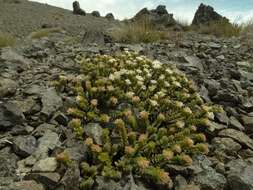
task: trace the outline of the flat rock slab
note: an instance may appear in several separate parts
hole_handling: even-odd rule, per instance
[[[253,140],[244,133],[236,130],[234,129],[224,129],[226,130],[222,130],[218,135],[224,137],[229,137],[233,139],[243,145],[248,147],[249,148],[253,150]]]

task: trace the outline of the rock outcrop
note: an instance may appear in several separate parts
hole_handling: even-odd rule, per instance
[[[175,25],[175,19],[173,18],[173,14],[169,14],[167,10],[166,11],[166,6],[162,5],[159,5],[156,9],[150,10],[149,10],[146,8],[144,8],[137,13],[132,20],[135,21],[139,21],[143,20],[146,22],[151,22],[148,24],[150,24],[156,27],[157,28],[166,28]]]
[[[85,16],[86,14],[86,13],[82,8],[81,10],[80,5],[78,1],[74,1],[73,4],[73,14]]]
[[[115,19],[113,14],[111,13],[107,13],[109,14],[106,14],[105,18],[107,18],[109,20],[114,20]]]
[[[192,22],[192,25],[206,25],[212,22],[218,22],[220,21],[225,22],[229,22],[229,20],[225,17],[222,16],[215,11],[213,7],[205,5],[206,4],[201,3],[196,12],[194,18]]]
[[[100,17],[100,15],[99,11],[94,11],[90,14],[95,17]]]

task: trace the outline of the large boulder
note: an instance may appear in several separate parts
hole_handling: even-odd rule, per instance
[[[73,4],[73,14],[80,15],[81,15],[85,16],[86,14],[86,13],[82,8],[81,10],[80,5],[78,1],[74,1]]]
[[[169,14],[167,10],[166,11],[166,6],[162,5],[159,5],[156,9],[150,10],[149,10],[146,8],[144,8],[137,13],[132,20],[135,21],[147,21],[151,23],[147,23],[157,28],[166,28],[172,26],[174,26],[176,23],[175,19],[173,18],[173,14]]]
[[[206,5],[205,5],[201,3],[196,12],[194,18],[192,22],[193,25],[205,25],[209,24],[213,22],[217,22],[221,21],[225,22],[229,22],[229,20],[225,17],[222,16],[215,11],[213,7]]]

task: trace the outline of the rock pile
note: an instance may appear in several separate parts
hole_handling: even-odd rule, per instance
[[[176,22],[175,21],[173,17],[173,14],[169,14],[167,10],[166,11],[166,6],[162,5],[159,5],[156,9],[152,10],[147,10],[149,9],[145,8],[141,10],[136,14],[132,20],[136,21],[141,20],[147,21],[151,23],[150,24],[159,28],[169,27],[175,25]]]
[[[86,14],[86,13],[82,8],[81,10],[80,5],[78,1],[74,1],[73,4],[73,14],[85,16]]]
[[[216,12],[215,11],[213,7],[205,5],[202,3],[201,3],[196,12],[194,18],[192,22],[192,25],[206,25],[212,22],[222,21],[225,22],[229,22],[229,20],[225,17],[222,16]]]

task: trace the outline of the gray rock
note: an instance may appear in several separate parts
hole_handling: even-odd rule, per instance
[[[15,94],[18,84],[14,81],[10,79],[5,78],[1,78],[0,76],[0,98],[1,98]]]
[[[166,11],[166,6],[164,5],[158,5],[156,9],[155,10],[156,13],[160,15],[164,15],[165,13],[165,15],[168,14],[167,9]]]
[[[58,173],[31,173],[27,175],[24,178],[27,180],[34,180],[42,184],[48,189],[56,189],[56,186],[58,186],[58,183],[61,177]]]
[[[95,189],[96,190],[117,190],[122,189],[122,186],[118,183],[112,180],[105,180],[105,178],[101,176],[100,178],[100,176],[96,178],[97,186]]]
[[[222,21],[228,23],[229,23],[229,20],[226,18],[221,16],[221,15],[214,11],[213,7],[205,5],[201,3],[196,12],[194,18],[192,22],[193,25],[207,25],[213,22]]]
[[[221,131],[218,135],[222,137],[229,137],[243,145],[248,147],[249,148],[253,150],[253,140],[245,134],[243,132],[235,130],[236,129],[225,129]]]
[[[114,20],[114,15],[111,13],[107,13],[109,14],[106,14],[105,18],[109,19],[110,20]]]
[[[25,114],[30,114],[30,115],[35,113],[39,111],[40,111],[40,107],[36,102],[33,97],[29,97],[21,101],[12,101],[17,104],[21,111]]]
[[[200,190],[199,186],[197,186],[193,184],[188,184],[185,178],[180,175],[176,176],[174,184],[175,188],[175,190]]]
[[[221,45],[214,42],[209,42],[208,45],[210,48],[215,49],[220,49],[222,46]]]
[[[61,98],[57,93],[55,89],[56,88],[48,88],[43,94],[42,92],[42,97],[41,99],[43,107],[41,113],[45,114],[48,118],[50,116],[61,107],[62,107],[63,103]]]
[[[54,172],[56,170],[57,166],[58,165],[56,160],[55,157],[50,157],[48,158],[47,158],[40,160],[36,163],[32,169],[32,171],[37,172]]]
[[[90,14],[95,17],[100,17],[100,13],[98,11],[94,11]]]
[[[242,121],[246,130],[246,131],[250,133],[253,132],[253,117],[248,117],[250,116],[243,115],[241,118]]]
[[[244,131],[245,129],[241,123],[233,116],[232,115],[229,119],[229,125],[232,129],[233,128],[237,130]]]
[[[0,101],[0,131],[4,131],[9,130],[15,125],[21,125],[24,121],[25,118],[22,112],[17,105],[11,102],[8,102],[2,105]]]
[[[31,136],[18,136],[18,137],[14,139],[13,144],[13,149],[16,154],[22,157],[27,157],[31,155],[36,149],[37,147],[37,143],[35,137]]]
[[[229,169],[227,173],[228,173],[228,178],[227,176],[229,187],[232,190],[239,190],[237,189],[244,190],[252,190],[253,188],[253,164],[252,160],[243,160],[237,159],[239,160],[234,160],[228,163],[227,166]]]
[[[225,138],[215,137],[212,141],[212,145],[214,148],[215,149],[214,152],[219,155],[223,155],[224,153],[228,155],[235,156],[239,155],[238,154],[238,152],[241,148],[241,145],[235,142],[233,139],[229,138]]]
[[[86,14],[86,13],[82,8],[81,10],[80,5],[78,1],[74,1],[73,4],[73,14],[85,16]]]
[[[65,114],[61,113],[56,113],[55,118],[54,116],[54,120],[56,120],[60,125],[67,126],[68,124],[69,119],[68,118]]]
[[[102,145],[102,134],[103,130],[101,126],[99,124],[95,123],[89,123],[89,124],[84,126],[84,130],[87,136],[92,137],[97,144]]]
[[[210,167],[206,169],[193,178],[193,181],[198,185],[199,185],[202,190],[223,190],[226,186],[227,181],[225,177],[221,174],[215,171],[213,168]]]
[[[228,125],[229,121],[229,119],[226,113],[227,112],[224,112],[220,113],[215,113],[215,118],[218,122],[223,124]]]
[[[35,182],[36,181],[31,180],[27,181],[29,180],[25,181],[22,181],[13,183],[9,188],[10,189],[5,189],[8,190],[45,190],[43,186],[43,185],[40,184]]]
[[[209,94],[211,97],[216,95],[218,91],[220,88],[220,83],[213,79],[205,79],[204,81],[205,85],[209,92]]]
[[[78,190],[79,190],[79,184],[80,172],[79,167],[77,163],[74,163],[69,167],[68,168],[60,182],[63,186],[64,184],[65,189]]]
[[[190,67],[196,68],[200,71],[198,72],[203,72],[203,65],[201,63],[200,59],[198,57],[192,56],[184,56],[183,59],[183,61],[187,63],[188,64],[181,65],[187,68]]]
[[[9,147],[7,147],[0,150],[0,177],[16,177],[16,171],[15,173],[16,168],[17,160],[18,162],[18,157],[13,153]],[[1,179],[0,181],[1,183]],[[1,184],[0,186],[1,188]]]

